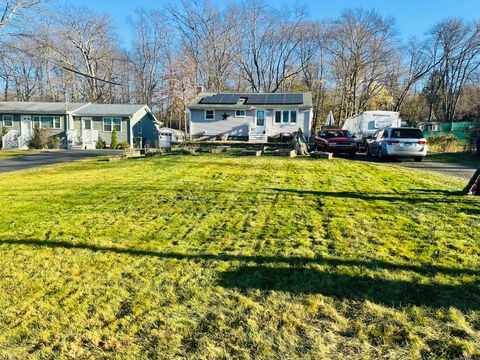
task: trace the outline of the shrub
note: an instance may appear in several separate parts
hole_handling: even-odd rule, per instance
[[[34,126],[32,137],[29,142],[29,148],[36,149],[42,149],[46,148],[49,142],[49,137],[50,139],[49,133],[51,132],[47,129],[41,129],[38,123]]]
[[[54,149],[59,149],[61,145],[63,142],[63,138],[60,136],[52,136],[54,137],[50,137],[49,142],[53,150]]]
[[[3,142],[2,137],[7,134],[9,130],[7,128],[3,127],[1,132],[0,133],[0,148],[4,147],[3,146]]]
[[[468,129],[467,134],[467,143],[468,151],[472,151],[471,152],[475,151],[476,147],[476,140],[480,135],[480,121],[477,121]]]
[[[118,141],[116,129],[114,128],[112,132],[111,138],[111,142],[110,147],[112,149],[116,149],[118,145]]]
[[[130,148],[130,144],[126,141],[121,142],[123,143],[118,144],[117,149],[120,149],[125,150]]]
[[[428,143],[431,151],[436,152],[448,152],[456,150],[459,146],[457,138],[452,134],[445,135],[436,135],[432,136],[428,139]]]
[[[105,149],[106,147],[106,142],[102,139],[99,137],[97,142],[96,143],[96,149]]]

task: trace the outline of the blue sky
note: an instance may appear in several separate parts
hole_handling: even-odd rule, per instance
[[[345,8],[362,7],[366,9],[374,9],[383,15],[393,16],[396,21],[396,26],[399,33],[404,39],[414,35],[422,35],[434,24],[447,17],[462,17],[469,20],[480,19],[480,0],[349,0],[269,0],[273,4],[292,4],[293,1],[305,4],[309,10],[310,19],[332,18],[337,17]],[[96,11],[109,14],[113,21],[124,45],[128,46],[131,39],[130,30],[126,18],[138,7],[153,8],[161,8],[170,3],[175,3],[176,0],[81,0],[83,4]],[[225,4],[228,0],[212,1],[212,3]],[[80,0],[74,0],[75,3]]]

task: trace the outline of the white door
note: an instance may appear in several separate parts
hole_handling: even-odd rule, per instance
[[[26,135],[26,137],[30,137],[32,134],[32,129],[33,131],[32,124],[32,120],[30,115],[23,115],[21,118],[21,133],[22,135]]]
[[[93,137],[92,122],[92,118],[83,117],[81,118],[82,126],[82,130],[81,135],[83,148],[86,149],[95,149],[95,146]]]
[[[266,124],[266,111],[264,110],[257,110],[255,113],[254,125],[253,129],[256,134],[265,134],[266,127],[265,122]]]

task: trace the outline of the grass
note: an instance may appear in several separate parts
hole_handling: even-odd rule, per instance
[[[330,161],[268,157],[253,158],[230,155],[171,156],[115,162],[89,161],[1,175],[0,218],[0,358],[289,358],[472,358],[480,356],[480,200],[455,194],[466,184],[454,178],[398,167],[336,159]]]

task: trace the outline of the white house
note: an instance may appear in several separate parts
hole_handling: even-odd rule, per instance
[[[216,138],[246,140],[258,142],[267,142],[269,138],[277,136],[291,134],[301,128],[307,138],[311,137],[312,115],[312,97],[310,93],[282,93],[264,94],[242,93],[200,93],[187,108],[189,113],[190,123],[190,134],[192,139],[205,138]]]

